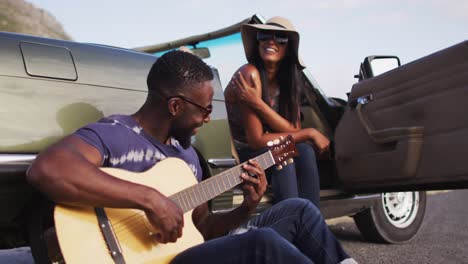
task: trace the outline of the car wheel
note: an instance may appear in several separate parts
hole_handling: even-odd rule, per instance
[[[426,205],[426,192],[423,191],[419,192],[404,192],[382,193],[380,199],[370,208],[357,214],[353,218],[358,228],[365,239],[373,242],[396,243],[403,243],[408,241],[415,236],[421,225],[424,217]]]

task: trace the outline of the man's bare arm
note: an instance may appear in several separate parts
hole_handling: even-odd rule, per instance
[[[26,177],[27,181],[45,194],[55,202],[74,205],[141,209],[145,211],[151,223],[162,231],[161,238],[156,238],[162,242],[173,242],[182,234],[183,220],[181,209],[170,200],[153,188],[119,179],[108,174],[99,169],[102,159],[100,152],[77,136],[69,136],[60,141],[38,155],[38,156],[29,169]]]

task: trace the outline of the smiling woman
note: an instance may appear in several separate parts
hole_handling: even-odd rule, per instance
[[[241,31],[246,57],[249,63],[241,67],[225,90],[225,94],[230,126],[236,149],[242,162],[265,150],[268,141],[291,134],[298,145],[300,157],[295,159],[295,164],[285,165],[282,171],[269,170],[268,174],[271,179],[275,202],[292,197],[300,197],[308,199],[318,206],[319,202],[319,178],[314,148],[321,154],[328,150],[329,140],[318,131],[312,128],[300,129],[300,99],[305,79],[298,73],[305,67],[298,56],[299,40],[299,34],[287,19],[275,16],[262,25],[242,25]]]

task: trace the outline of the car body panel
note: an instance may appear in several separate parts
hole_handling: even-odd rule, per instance
[[[335,140],[338,175],[341,182],[351,189],[369,189],[373,187],[384,187],[387,191],[400,186],[410,187],[438,188],[448,182],[458,182],[460,188],[468,186],[468,169],[464,158],[468,156],[468,120],[466,116],[468,109],[468,74],[468,41],[459,44],[430,55],[370,79],[355,84],[350,95],[350,104],[342,118],[336,132]]]
[[[2,127],[0,131],[0,153],[37,153],[42,149],[85,124],[95,121],[104,116],[117,113],[134,113],[146,98],[146,77],[148,70],[157,57],[128,50],[35,37],[10,33],[1,33],[0,52],[2,59],[0,66],[0,72],[1,94],[0,98]],[[76,66],[77,80],[56,79],[64,74],[47,74],[47,70],[42,70],[42,77],[32,76],[28,73],[24,59],[25,54],[20,47],[24,44],[58,48],[69,51]],[[49,68],[50,72],[58,68],[54,63],[61,65],[70,61],[63,62],[56,58],[48,59],[44,57],[52,53],[44,54],[30,51],[27,55],[29,61],[35,62],[34,68]]]

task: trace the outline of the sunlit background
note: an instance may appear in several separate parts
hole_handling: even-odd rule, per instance
[[[278,15],[289,18],[301,33],[300,52],[309,69],[325,93],[330,96],[345,98],[355,80],[353,76],[357,73],[360,62],[368,55],[398,55],[404,64],[467,39],[468,33],[468,0],[326,0],[298,0],[278,1],[234,0],[230,1],[210,0],[189,0],[166,1],[136,0],[132,1],[106,0],[96,1],[88,0],[72,1],[50,0],[28,0],[35,5],[51,13],[63,26],[65,30],[75,41],[99,43],[129,48],[149,45],[164,42],[211,31],[234,24],[256,13],[260,14],[267,18]],[[242,51],[230,56],[244,56]]]

